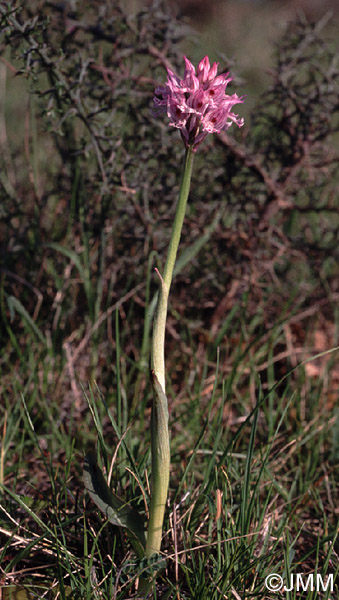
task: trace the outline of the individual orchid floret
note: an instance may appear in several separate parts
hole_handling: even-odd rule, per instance
[[[186,147],[191,146],[194,151],[209,133],[218,133],[222,130],[229,128],[234,121],[240,128],[244,124],[244,120],[232,112],[233,105],[243,103],[243,98],[234,93],[231,97],[225,93],[227,85],[233,78],[227,73],[217,75],[218,62],[211,67],[207,55],[200,61],[197,70],[185,56],[185,70],[183,79],[178,78],[169,68],[167,83],[163,86],[159,86],[155,89],[154,102],[155,107],[154,112],[155,116],[166,112],[170,120],[170,125],[179,128]]]

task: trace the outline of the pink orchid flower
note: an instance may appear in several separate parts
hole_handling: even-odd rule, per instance
[[[207,55],[200,62],[196,70],[188,59],[184,56],[185,64],[184,78],[180,79],[169,68],[167,83],[163,86],[158,86],[155,90],[154,100],[155,108],[153,112],[156,116],[166,112],[170,120],[170,125],[179,128],[186,147],[191,146],[194,151],[209,133],[219,132],[230,127],[233,122],[242,127],[245,121],[232,112],[232,107],[236,104],[241,103],[245,100],[236,94],[230,96],[225,93],[227,85],[233,79],[228,73],[217,75],[218,62],[211,67]]]

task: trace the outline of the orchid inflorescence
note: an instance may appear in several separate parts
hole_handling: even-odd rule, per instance
[[[167,83],[163,86],[159,86],[155,89],[154,102],[155,106],[154,115],[166,113],[170,119],[170,125],[179,128],[186,147],[191,146],[194,152],[209,133],[218,133],[224,129],[228,129],[234,121],[240,128],[244,124],[244,120],[232,112],[232,107],[236,104],[243,102],[243,97],[239,97],[235,92],[232,96],[225,94],[227,84],[234,79],[229,73],[217,75],[218,63],[214,62],[211,68],[209,59],[206,55],[199,63],[197,68],[185,57],[185,70],[183,80],[176,76],[171,69],[167,68],[168,76]]]

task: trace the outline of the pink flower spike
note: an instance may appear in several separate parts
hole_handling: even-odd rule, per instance
[[[234,93],[231,97],[226,94],[226,88],[232,77],[227,73],[217,75],[218,63],[214,63],[211,68],[209,59],[206,55],[199,63],[196,70],[193,64],[184,56],[185,66],[184,76],[182,80],[169,69],[166,85],[156,87],[154,95],[154,109],[153,114],[157,116],[166,112],[170,120],[169,124],[181,130],[181,135],[186,147],[191,146],[194,152],[208,133],[219,133],[222,129],[227,129],[234,123],[241,127],[245,121],[232,112],[233,105],[243,102],[243,98]]]

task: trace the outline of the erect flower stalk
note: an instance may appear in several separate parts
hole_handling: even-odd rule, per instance
[[[165,366],[164,351],[165,333],[168,301],[168,297],[172,280],[176,257],[181,235],[182,227],[185,215],[190,185],[194,155],[191,146],[186,149],[181,181],[178,202],[169,245],[166,263],[162,277],[158,271],[157,272],[160,282],[159,300],[157,306],[153,329],[152,348],[152,368],[165,394]]]
[[[159,296],[155,315],[152,340],[151,375],[153,390],[153,401],[151,423],[152,477],[152,492],[146,550],[146,556],[150,557],[153,553],[159,553],[161,545],[162,530],[169,483],[170,459],[170,453],[168,423],[168,409],[165,388],[165,359],[164,355],[166,322],[168,306],[168,299],[178,247],[179,245],[189,192],[194,154],[191,147],[187,147],[186,151],[182,175],[178,202],[163,276],[157,271],[160,282]]]

